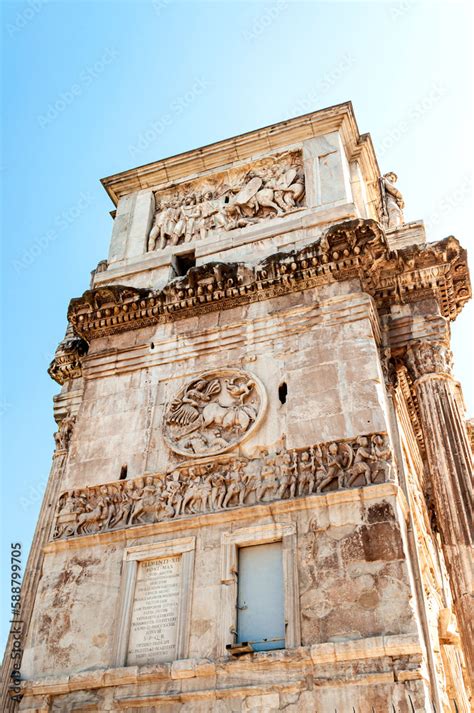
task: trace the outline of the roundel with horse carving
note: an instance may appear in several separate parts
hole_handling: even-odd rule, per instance
[[[229,450],[249,436],[256,427],[266,409],[266,393],[260,380],[248,372],[237,369],[220,369],[213,371],[204,372],[184,385],[165,409],[163,428],[164,438],[172,450],[184,456],[203,456],[216,455]]]

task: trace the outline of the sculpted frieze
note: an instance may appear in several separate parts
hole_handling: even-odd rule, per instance
[[[270,450],[259,450],[253,458],[227,455],[185,462],[169,473],[147,475],[143,477],[65,492],[59,498],[53,534],[53,540],[102,532],[158,522],[169,519],[208,513],[274,501],[308,496],[329,491],[371,485],[392,479],[392,457],[386,434],[374,433],[347,440],[319,444],[303,449],[287,450],[283,446]]]
[[[155,203],[156,211],[148,238],[147,251],[159,249],[205,238],[213,231],[241,228],[261,220],[283,215],[299,208],[304,200],[305,184],[301,152],[295,151],[264,159],[244,168],[234,169],[201,180],[188,183],[174,189],[155,192]]]
[[[199,456],[216,455],[227,451],[239,443],[255,429],[265,410],[266,400],[264,387],[256,377],[245,371],[236,369],[222,369],[203,373],[183,386],[165,409],[163,432],[165,440],[171,449],[184,456]]]

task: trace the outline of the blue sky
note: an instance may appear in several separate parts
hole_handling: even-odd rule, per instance
[[[32,0],[28,2],[3,2],[3,156],[1,166],[3,206],[2,300],[3,318],[2,382],[0,400],[3,438],[2,543],[2,575],[7,575],[10,541],[23,543],[25,564],[53,451],[52,397],[59,389],[45,371],[65,330],[68,301],[88,288],[90,272],[107,254],[112,223],[109,213],[113,206],[98,181],[101,177],[335,103],[352,100],[361,132],[371,132],[382,171],[395,170],[406,202],[406,220],[425,219],[430,242],[454,234],[467,248],[472,247],[472,85],[471,14],[469,3],[453,2],[290,2],[183,2],[179,0],[86,2]],[[453,327],[456,376],[462,380],[469,413],[474,416],[472,357],[469,335],[474,307],[469,305]],[[7,630],[8,600],[4,598],[1,625],[3,636]]]

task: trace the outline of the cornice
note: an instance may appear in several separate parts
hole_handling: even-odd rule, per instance
[[[221,674],[225,677],[233,674],[242,676],[251,669],[264,673],[303,669],[308,666],[335,665],[342,667],[347,663],[390,657],[401,661],[401,669],[397,671],[397,681],[405,667],[411,678],[419,678],[418,665],[413,670],[413,665],[423,652],[418,637],[413,634],[394,634],[346,641],[320,643],[302,647],[266,652],[255,652],[251,658],[187,659],[154,665],[96,669],[21,681],[23,694],[30,696],[48,695],[53,696],[67,694],[76,691],[133,685],[172,681],[176,684],[184,679],[205,679]],[[238,695],[249,688],[248,683],[238,687],[219,685],[219,697]],[[122,699],[125,707],[150,701],[151,695],[139,696],[137,690],[134,701],[129,697]],[[158,703],[166,699],[178,699],[185,694],[173,691],[155,695],[154,700]],[[204,691],[196,690],[197,697],[203,692],[208,699],[209,688]],[[326,679],[320,679],[320,685],[334,683]],[[414,659],[411,666],[407,667],[407,659]],[[191,698],[195,693],[190,691],[186,695]],[[261,691],[261,683],[254,688]],[[373,676],[372,672],[370,681],[373,685]],[[272,691],[276,684],[272,683]]]
[[[254,266],[237,263],[210,262],[193,268],[184,276],[171,281],[161,290],[144,289],[117,285],[105,286],[86,291],[82,297],[71,300],[67,315],[75,334],[89,343],[92,339],[186,318],[208,312],[227,309],[337,282],[358,279],[364,292],[372,295],[380,314],[388,312],[392,305],[415,302],[431,297],[437,298],[442,316],[453,321],[471,295],[466,252],[452,236],[436,243],[411,246],[399,251],[390,250],[382,227],[373,220],[356,219],[336,224],[327,229],[318,240],[298,250],[273,254]]]
[[[349,160],[360,154],[364,155],[364,163],[379,175],[377,160],[369,135],[359,133],[351,102],[345,102],[226,139],[211,144],[103,178],[101,183],[116,206],[120,197],[145,189],[154,188],[223,167],[233,162],[247,160],[266,153],[300,143],[305,140],[334,131],[340,130],[347,155]]]

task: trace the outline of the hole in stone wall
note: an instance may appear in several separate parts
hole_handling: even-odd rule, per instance
[[[150,347],[151,350],[154,350],[155,345],[153,344],[155,343],[151,342]]]
[[[195,251],[191,251],[180,255],[174,255],[172,259],[172,267],[176,277],[185,276],[189,269],[190,269],[196,265]]]
[[[281,404],[285,404],[287,399],[288,388],[286,382],[282,382],[279,387],[278,390],[278,394]]]
[[[121,468],[119,480],[123,480],[127,478],[127,475],[128,467],[125,463],[125,465],[122,465]]]

